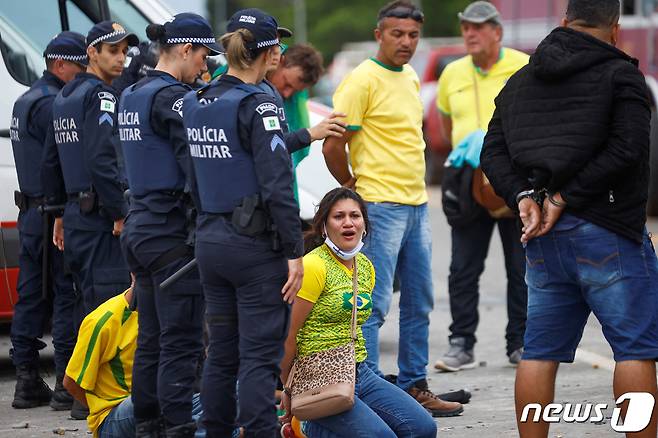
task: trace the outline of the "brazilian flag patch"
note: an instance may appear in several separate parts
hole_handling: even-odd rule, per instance
[[[369,294],[358,294],[357,298],[357,310],[366,310],[372,308],[372,303]],[[352,309],[354,298],[352,293],[343,293],[343,306],[342,304],[343,309],[352,311]]]

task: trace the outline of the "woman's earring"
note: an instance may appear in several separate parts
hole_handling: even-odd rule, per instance
[[[363,240],[366,236],[368,234],[366,233],[368,232],[364,230],[362,237]]]

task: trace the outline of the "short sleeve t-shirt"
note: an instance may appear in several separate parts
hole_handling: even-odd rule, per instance
[[[296,296],[315,304],[297,335],[297,355],[304,356],[348,344],[351,336],[351,316],[354,299],[352,289],[352,271],[340,262],[327,246],[324,244],[304,256],[304,277],[302,287]],[[367,356],[361,325],[367,320],[372,311],[372,292],[375,282],[375,273],[373,265],[365,255],[358,253],[357,258],[358,285],[357,308],[357,339],[355,349],[357,362],[362,362]]]
[[[79,330],[78,338],[73,353],[66,370],[66,374],[85,390],[90,413],[87,419],[88,425],[94,436],[98,436],[98,428],[113,408],[130,395],[131,390],[133,362],[137,343],[136,341],[138,329],[137,312],[131,311],[124,295],[120,294],[103,303],[85,318]]]
[[[528,63],[529,56],[522,52],[508,48],[501,48],[500,58],[488,72],[484,72],[478,69],[473,63],[470,54],[447,65],[438,81],[437,100],[437,105],[440,112],[452,118],[452,133],[451,138],[452,146],[456,147],[467,135],[478,129],[486,130],[495,109],[495,99],[510,77],[517,71]],[[480,104],[476,106],[476,85]]]
[[[375,59],[369,59],[363,62],[344,78],[333,96],[334,110],[347,114],[346,122],[354,133],[349,143],[351,165],[356,179],[356,190],[366,201],[399,203],[409,205],[420,205],[428,201],[424,179],[425,175],[424,142],[422,129],[423,117],[423,108],[420,96],[419,78],[410,66],[396,67],[387,66]]]

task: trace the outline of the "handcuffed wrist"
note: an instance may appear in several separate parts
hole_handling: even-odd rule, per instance
[[[534,200],[535,190],[533,189],[529,189],[531,190],[526,190],[522,191],[517,194],[515,199],[517,205],[524,199],[529,198]]]
[[[551,193],[548,195],[548,199],[550,203],[559,208],[565,208],[567,205],[567,203],[562,201],[559,201],[553,197],[557,193]]]

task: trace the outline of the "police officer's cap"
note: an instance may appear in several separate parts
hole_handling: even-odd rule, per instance
[[[286,38],[291,37],[293,36],[293,32],[289,29],[285,27],[278,26],[277,29],[277,31],[279,38]]]
[[[139,40],[135,34],[127,32],[119,23],[107,20],[97,23],[91,29],[87,35],[86,40],[87,46],[94,46],[99,43],[116,44],[127,38],[128,46],[138,46]]]
[[[77,63],[86,66],[88,62],[86,51],[85,37],[83,35],[76,32],[68,31],[63,31],[57,35],[49,42],[44,51],[43,56],[49,60],[61,59]]]
[[[191,13],[181,13],[174,16],[173,20],[169,21],[164,24],[166,44],[182,44],[187,43],[200,44],[208,48],[213,56],[222,52],[221,48],[217,43],[211,27],[207,20],[203,17],[197,14]]]
[[[279,28],[277,21],[271,16],[256,8],[242,9],[231,16],[227,25],[227,32],[233,32],[239,29],[247,29],[254,35],[254,41],[247,44],[247,48],[254,50],[275,46],[279,44],[279,34],[283,37],[291,33],[287,28]]]

